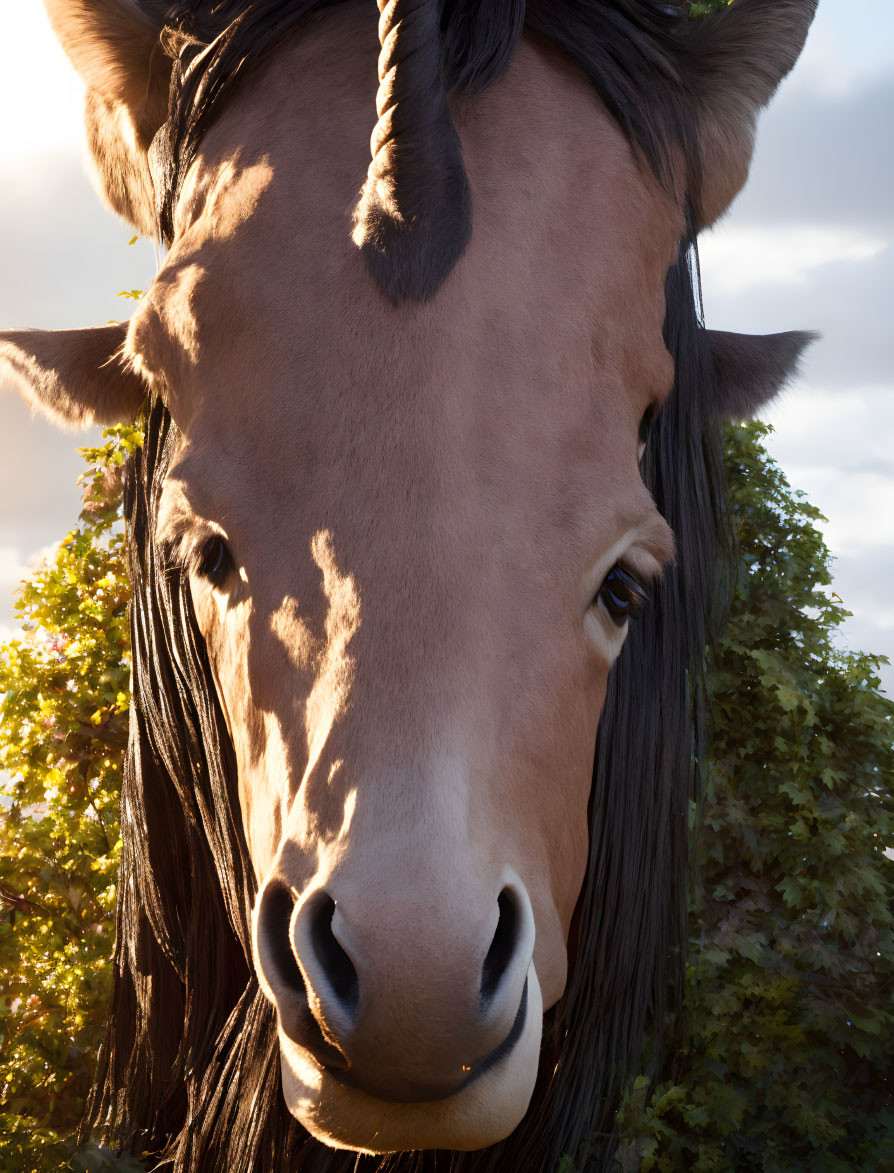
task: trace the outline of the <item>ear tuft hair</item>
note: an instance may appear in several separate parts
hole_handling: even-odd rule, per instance
[[[144,234],[153,237],[156,231],[155,203],[147,156],[152,139],[166,117],[172,63],[162,50],[159,38],[169,4],[151,0],[44,0],[55,35],[87,87],[85,118],[89,147],[100,192],[111,208]]]
[[[683,22],[678,27],[688,78],[694,94],[699,127],[700,165],[690,179],[697,230],[702,231],[722,215],[745,183],[753,150],[757,114],[768,104],[783,78],[790,72],[799,57],[819,0],[737,0],[713,16]]]
[[[755,414],[798,376],[802,357],[808,346],[819,337],[815,332],[793,331],[762,336],[707,330],[706,334],[712,363],[713,401],[707,406],[713,416],[737,419],[748,418]]]

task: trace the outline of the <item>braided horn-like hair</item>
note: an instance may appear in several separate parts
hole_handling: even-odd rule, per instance
[[[380,12],[379,33],[381,48],[379,60],[378,121],[371,139],[372,162],[355,212],[353,239],[363,253],[372,272],[388,296],[395,302],[408,298],[425,300],[435,293],[464,250],[471,232],[471,199],[458,136],[449,111],[443,72],[443,49],[440,28],[442,0],[377,0]]]

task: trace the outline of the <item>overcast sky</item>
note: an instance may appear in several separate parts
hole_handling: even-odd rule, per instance
[[[720,228],[701,241],[706,322],[716,328],[762,333],[802,327],[821,330],[823,339],[809,354],[801,382],[767,413],[777,430],[769,446],[791,479],[829,517],[825,538],[837,559],[835,588],[854,615],[844,631],[848,645],[894,657],[894,287],[894,0],[823,0],[805,54],[762,122],[751,181]],[[152,247],[143,241],[129,249],[130,228],[104,210],[90,187],[83,158],[80,85],[54,41],[39,0],[4,5],[7,52],[0,78],[0,323],[4,327],[81,327],[127,316],[129,304],[114,297],[119,290],[146,287],[156,271]],[[74,449],[92,438],[62,434],[30,415],[16,397],[0,389],[0,639],[13,632],[12,591],[42,550],[65,534],[77,516],[79,496],[74,483],[81,466]],[[886,670],[886,686],[894,696],[894,671]]]

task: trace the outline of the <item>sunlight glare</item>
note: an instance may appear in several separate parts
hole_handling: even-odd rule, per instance
[[[33,0],[29,3],[4,5],[4,39],[7,47],[0,77],[0,107],[7,112],[0,125],[0,155],[5,169],[14,168],[18,160],[57,151],[78,152],[83,151],[83,86],[55,38],[42,4]],[[12,111],[19,112],[17,116],[9,116]]]

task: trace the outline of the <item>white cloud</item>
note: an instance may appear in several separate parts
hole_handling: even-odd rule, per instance
[[[7,593],[16,589],[22,579],[28,575],[30,568],[18,548],[10,547],[0,547],[0,591]]]
[[[894,386],[863,385],[855,380],[846,390],[834,391],[802,384],[779,399],[765,414],[776,430],[768,439],[769,452],[778,460],[793,486],[806,492],[808,499],[828,517],[829,522],[820,528],[835,559],[833,588],[852,615],[840,628],[839,643],[852,650],[894,656],[894,612],[889,585],[894,577]],[[883,688],[894,697],[894,666],[881,668]],[[816,363],[818,374],[824,363]]]
[[[20,548],[11,546],[0,546],[0,615],[5,620],[12,615],[12,606],[14,599],[20,596],[23,580],[29,578],[35,569],[54,555],[57,547],[55,545],[41,548],[26,556]],[[5,621],[0,623],[0,641],[6,641],[18,631],[18,624]]]
[[[770,450],[783,467],[790,470],[796,466],[828,464],[845,471],[878,471],[894,479],[894,386],[864,386],[855,381],[844,390],[828,390],[814,384],[812,380],[800,383],[793,391],[784,393],[761,415],[776,429],[769,443]],[[822,343],[816,360],[812,365],[820,375],[823,367]],[[894,541],[894,518],[888,527]]]
[[[4,53],[0,81],[0,106],[4,111],[0,132],[0,155],[7,166],[16,158],[26,159],[36,153],[44,153],[50,150],[81,148],[82,140],[83,86],[52,33],[43,4],[28,0],[28,3],[8,3],[3,6]]]
[[[768,443],[769,452],[779,461],[793,486],[806,492],[809,500],[827,516],[829,522],[822,527],[826,542],[835,556],[858,559],[885,551],[894,555],[894,388],[851,388],[847,391],[824,391],[803,385],[771,406],[765,414],[775,430]]]
[[[706,295],[734,296],[757,287],[804,285],[817,269],[839,261],[862,262],[872,259],[887,249],[886,241],[881,237],[845,227],[813,225],[766,225],[746,223],[725,223],[700,237],[699,252]]]
[[[822,527],[830,551],[837,556],[858,557],[876,551],[894,548],[892,521],[894,517],[894,478],[873,472],[853,472],[830,466],[790,465],[785,469],[793,484],[807,492],[807,497],[827,514],[828,520]]]
[[[794,86],[833,96],[843,95],[894,68],[894,7],[889,0],[862,0],[857,4],[823,0],[793,80]]]

